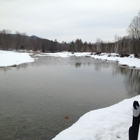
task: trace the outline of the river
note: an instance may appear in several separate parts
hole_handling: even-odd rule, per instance
[[[135,69],[130,69],[123,67],[118,66],[116,63],[106,61],[96,60],[92,58],[86,57],[71,57],[67,58],[45,57],[37,57],[39,58],[36,62],[20,65],[16,67],[0,68],[0,139],[5,140],[49,140],[56,136],[60,132],[70,126],[79,119],[79,117],[89,111],[109,106],[119,102],[126,98],[130,98],[139,94],[140,94],[140,71]]]

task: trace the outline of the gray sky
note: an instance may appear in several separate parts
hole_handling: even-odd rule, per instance
[[[14,34],[17,30],[21,33],[25,33],[30,36],[31,35],[35,35],[39,37],[46,38],[52,40],[56,39],[60,42],[64,41],[69,42],[78,38],[82,39],[84,41],[95,43],[98,37],[104,41],[114,41],[114,37],[117,33],[118,36],[123,36],[127,35],[126,30],[131,22],[134,16],[138,15],[140,8],[140,0],[0,0],[0,30],[6,29],[11,30]]]

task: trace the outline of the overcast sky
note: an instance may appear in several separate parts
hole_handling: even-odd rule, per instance
[[[140,8],[140,0],[0,0],[0,30],[6,29],[11,30],[14,34],[17,30],[21,33],[25,33],[30,36],[31,35],[35,35],[39,37],[46,38],[52,40],[56,39],[60,42],[64,41],[69,42],[78,38],[82,39],[84,41],[95,43],[98,37],[104,41],[114,41],[114,37],[117,33],[118,36],[124,36],[128,34],[126,30],[131,22],[134,16],[138,15]]]

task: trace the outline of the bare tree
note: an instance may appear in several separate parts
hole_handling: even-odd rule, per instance
[[[20,49],[21,45],[21,35],[17,30],[16,32],[16,50]]]
[[[115,46],[114,51],[116,53],[118,53],[119,44],[120,42],[119,43],[120,37],[117,35],[115,35],[114,39],[115,37],[115,42],[114,46],[115,44],[114,48]]]
[[[96,43],[96,50],[97,52],[101,52],[102,46],[102,40],[99,38],[97,38]]]
[[[9,48],[11,36],[10,35],[11,31],[9,30],[5,30],[5,29],[1,31],[0,32],[0,45],[2,49],[7,50]]]
[[[140,38],[140,12],[139,10],[138,16],[135,16],[132,21],[128,28],[128,32],[131,38],[135,38],[136,39]]]

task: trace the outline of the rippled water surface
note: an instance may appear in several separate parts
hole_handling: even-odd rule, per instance
[[[92,58],[84,57],[78,58],[74,57],[66,58],[41,57],[34,63],[25,64],[14,68],[1,68],[0,71],[0,140],[49,140],[56,136],[59,132],[70,126],[79,119],[80,116],[91,110],[109,106],[118,102],[126,98],[129,98],[139,94],[140,88],[140,74],[139,70],[129,69],[121,67],[114,63],[104,61],[96,60]]]

